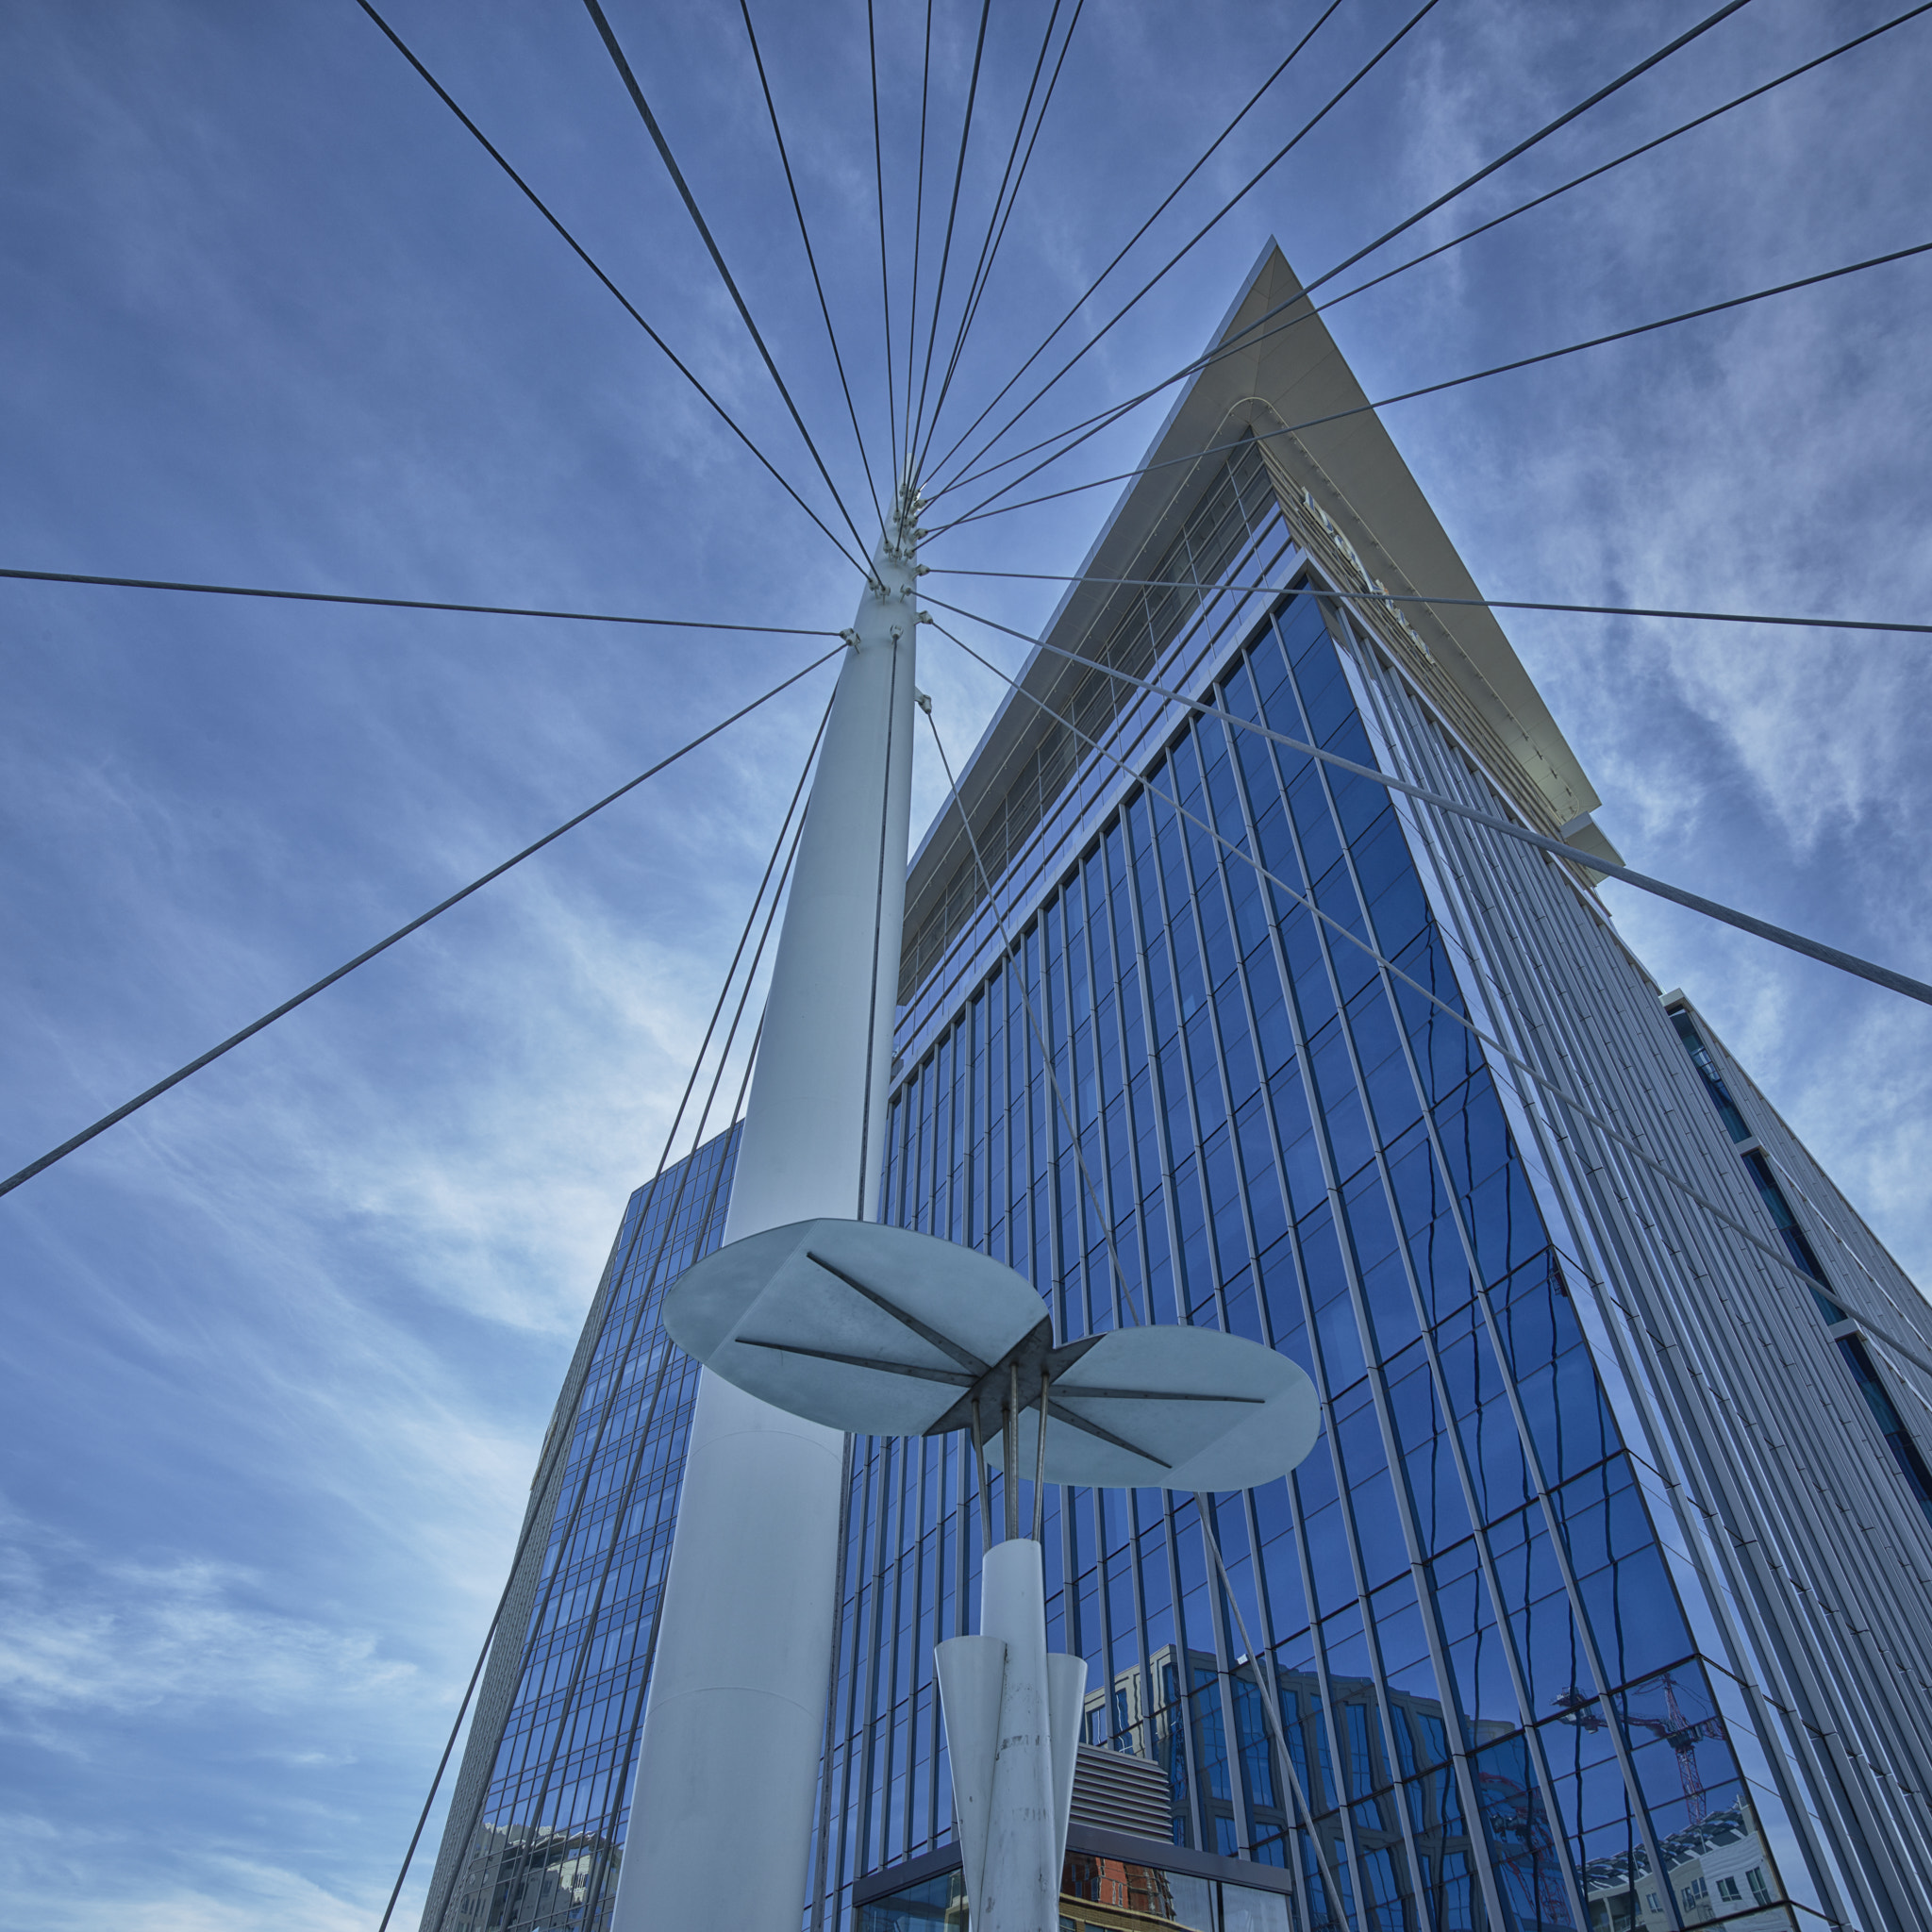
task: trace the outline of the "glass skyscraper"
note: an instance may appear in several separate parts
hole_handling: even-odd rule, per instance
[[[480,1690],[422,1923],[450,1932],[591,1926],[608,1920],[648,1675],[655,1610],[669,1556],[683,1455],[700,1371],[665,1336],[658,1321],[663,1291],[722,1239],[739,1129],[735,1125],[632,1194],[554,1414],[527,1506],[520,1554]]]
[[[1310,744],[1609,858],[1587,780],[1488,611],[1375,602],[1364,592],[1476,594],[1318,319],[1265,338],[1242,332],[1297,291],[1271,251],[1222,332],[1245,344],[1195,377],[1054,620],[1033,657],[912,862],[882,1218],[992,1253],[1037,1285],[1062,1340],[1141,1320],[1220,1326],[1291,1354],[1322,1393],[1324,1436],[1293,1477],[1247,1494],[1050,1491],[1045,1542],[1052,1643],[1089,1659],[1088,1744],[1148,1768],[1168,1803],[1158,1837],[1074,1819],[1061,1924],[1228,1932],[1441,1932],[1932,1925],[1932,1322],[1926,1305],[1680,992],[1660,990],[1620,941],[1588,873],[1307,756]],[[723,1139],[633,1199],[541,1468],[529,1541],[462,1773],[425,1924],[473,1932],[604,1924],[693,1374],[652,1325],[661,1288],[718,1236],[731,1148]],[[808,1926],[883,1932],[963,1922],[931,1650],[975,1607],[979,1524],[958,1442],[854,1441]]]

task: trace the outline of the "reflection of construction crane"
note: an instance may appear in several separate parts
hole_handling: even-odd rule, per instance
[[[1507,1891],[1520,1894],[1513,1900],[1524,1918],[1541,1926],[1562,1927],[1574,1923],[1557,1872],[1554,1839],[1541,1804],[1529,1789],[1491,1769],[1475,1773],[1476,1789],[1491,1839],[1503,1854],[1501,1876]]]
[[[1690,1824],[1704,1822],[1707,1808],[1705,1790],[1696,1757],[1696,1743],[1702,1740],[1720,1740],[1724,1734],[1720,1720],[1714,1716],[1694,1721],[1687,1717],[1678,1702],[1674,1678],[1667,1674],[1661,1680],[1664,1691],[1664,1713],[1658,1717],[1636,1715],[1626,1707],[1623,1713],[1625,1725],[1645,1729],[1668,1744],[1676,1759]],[[1573,1686],[1553,1700],[1569,1721],[1591,1732],[1603,1728],[1606,1723],[1597,1702]]]

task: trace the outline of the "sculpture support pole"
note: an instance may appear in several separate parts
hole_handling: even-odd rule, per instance
[[[1003,1412],[1003,1495],[1006,1540],[1012,1541],[1019,1537],[1019,1457],[1018,1452],[1020,1415],[1018,1370],[1015,1366],[1009,1373],[1009,1388]]]
[[[808,1885],[811,1822],[834,1624],[843,1436],[759,1401],[706,1371],[692,1419],[611,1932],[719,1925],[736,1932],[796,1932]],[[728,1243],[780,1224],[824,1216],[865,1218],[881,1147],[898,974],[908,848],[915,651],[914,504],[901,496],[898,527],[881,541],[852,632],[810,796],[770,988],[724,1237]]]
[[[1008,1539],[982,1554],[979,1634],[948,1640],[936,1646],[936,1663],[952,1774],[955,1825],[974,1932],[1056,1932],[1077,1745],[1085,1701],[1087,1665],[1082,1657],[1047,1653],[1041,1526],[1047,1376],[1041,1374],[1041,1445],[1036,1452],[1035,1537],[1016,1535],[1019,1395],[1016,1369],[1003,1404]],[[972,1430],[983,1498],[985,1471],[976,1414]]]
[[[1043,1545],[1045,1471],[1046,1458],[1045,1454],[1051,1382],[1050,1373],[1043,1368],[1041,1372],[1033,1502],[1033,1541]]]
[[[974,1902],[974,1924],[998,1932],[1046,1932],[1057,1924],[1059,1878],[1057,1841],[1041,1546],[1029,1539],[1011,1538],[991,1552],[982,1574],[982,1635],[1005,1646],[1005,1674],[997,1746],[992,1765],[989,1837],[981,1896]]]

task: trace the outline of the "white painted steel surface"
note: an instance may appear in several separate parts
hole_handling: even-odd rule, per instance
[[[962,1877],[970,1901],[982,1897],[991,1797],[991,1769],[997,1753],[1006,1657],[1005,1643],[987,1635],[965,1635],[941,1641],[935,1648],[935,1662],[952,1782],[953,1834],[961,1855]]]
[[[1042,1557],[1039,1542],[1012,1538],[986,1553],[981,1579],[981,1635],[946,1641],[936,1648],[963,1869],[974,1932],[1055,1932],[1087,1668],[1084,1659],[1046,1652]],[[988,1724],[997,1688],[997,1722]]]
[[[760,1399],[837,1428],[874,1435],[920,1435],[939,1425],[980,1374],[998,1364],[1047,1319],[1037,1291],[1011,1268],[960,1245],[906,1229],[824,1219],[777,1227],[726,1246],[693,1266],[667,1295],[663,1320],[673,1339],[712,1371]],[[1312,1381],[1287,1357],[1220,1330],[1165,1325],[1116,1332],[1069,1346],[1078,1358],[1054,1369],[1045,1448],[1048,1479],[1072,1485],[1223,1491],[1258,1486],[1285,1474],[1310,1452],[1321,1423]],[[1019,1419],[1019,1467],[1034,1468],[1041,1425],[1030,1406]],[[998,1469],[1004,1451],[996,1432],[986,1445],[987,1461]],[[1022,1388],[1023,1402],[1038,1399],[1037,1374]]]
[[[1057,1886],[1064,1865],[1089,1670],[1084,1657],[1050,1652],[1046,1657],[1049,1724],[1052,1745],[1053,1800],[1056,1833],[1053,1864]]]
[[[991,1796],[982,1896],[973,1909],[979,1932],[1055,1932],[1060,1874],[1054,1856],[1057,1840],[1050,1703],[1047,1683],[1042,1552],[1032,1540],[1011,1539],[988,1551],[982,1563],[981,1631],[1006,1645],[1006,1662],[997,1746],[991,1769]]]
[[[715,1926],[737,1932],[796,1932],[808,1882],[811,1815],[833,1634],[843,1436],[774,1408],[706,1373],[693,1415],[612,1925],[614,1932]],[[862,594],[815,777],[777,951],[727,1219],[727,1242],[806,1218],[864,1214],[880,1147],[907,868],[916,608],[911,542],[895,554],[882,542],[873,563],[877,585]]]
[[[849,1285],[857,1280],[983,1364],[996,1363],[1048,1319],[1041,1294],[1012,1269],[976,1250],[906,1229],[849,1221],[821,1220],[779,1227],[719,1250],[693,1266],[666,1295],[663,1324],[682,1348],[732,1383],[793,1412],[857,1434],[921,1435],[958,1403],[966,1389],[960,1361]],[[908,1366],[949,1377],[941,1382],[760,1345],[778,1343]]]
[[[1223,1491],[1257,1487],[1285,1475],[1307,1457],[1320,1432],[1320,1403],[1311,1379],[1290,1358],[1253,1341],[1212,1329],[1162,1325],[1110,1332],[1053,1383],[1053,1406],[1100,1426],[1149,1454],[1137,1454],[1050,1417],[1045,1434],[1049,1480],[1077,1486]],[[1024,1411],[1018,1428],[1020,1467],[1032,1469],[1038,1440],[1038,1412]],[[1081,1394],[1083,1391],[1149,1391],[1145,1400]],[[987,1461],[998,1467],[998,1443],[988,1443]]]

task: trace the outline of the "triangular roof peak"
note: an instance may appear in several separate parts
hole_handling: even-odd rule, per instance
[[[1134,595],[1104,580],[1145,575],[1221,473],[1226,446],[1254,434],[1295,539],[1332,580],[1344,585],[1355,573],[1392,592],[1479,599],[1481,592],[1278,245],[1270,242],[1208,348],[1216,354],[1184,388],[1042,634],[1061,649],[1087,653],[1110,632],[1111,606]],[[1494,615],[1485,608],[1402,606],[1413,637],[1391,633],[1391,651],[1540,831],[1574,827],[1576,843],[1616,856],[1596,827],[1578,825],[1601,802]],[[1022,768],[1044,724],[1038,705],[1009,691],[959,777],[976,826]],[[908,943],[934,917],[967,850],[953,806],[936,819],[914,858],[906,908]],[[1036,648],[1022,673],[1022,687],[1052,705],[1084,674],[1063,658]],[[1371,615],[1368,627],[1390,635],[1387,618]],[[908,944],[908,978],[924,974]]]
[[[1307,493],[1346,538],[1370,575],[1391,591],[1475,599],[1482,593],[1340,350],[1277,243],[1270,242],[1210,343],[1221,354],[1192,378],[1142,458],[1150,466],[1232,441],[1247,427],[1257,436],[1278,483]],[[1448,677],[1485,718],[1557,826],[1591,810],[1601,802],[1492,612],[1466,607],[1426,610],[1411,606],[1406,609]],[[1081,568],[1091,577],[1130,575],[1115,559],[1146,549],[1147,540],[1186,514],[1190,468],[1183,462],[1141,475],[1128,487]],[[1054,641],[1078,595],[1075,587],[1045,632]]]

